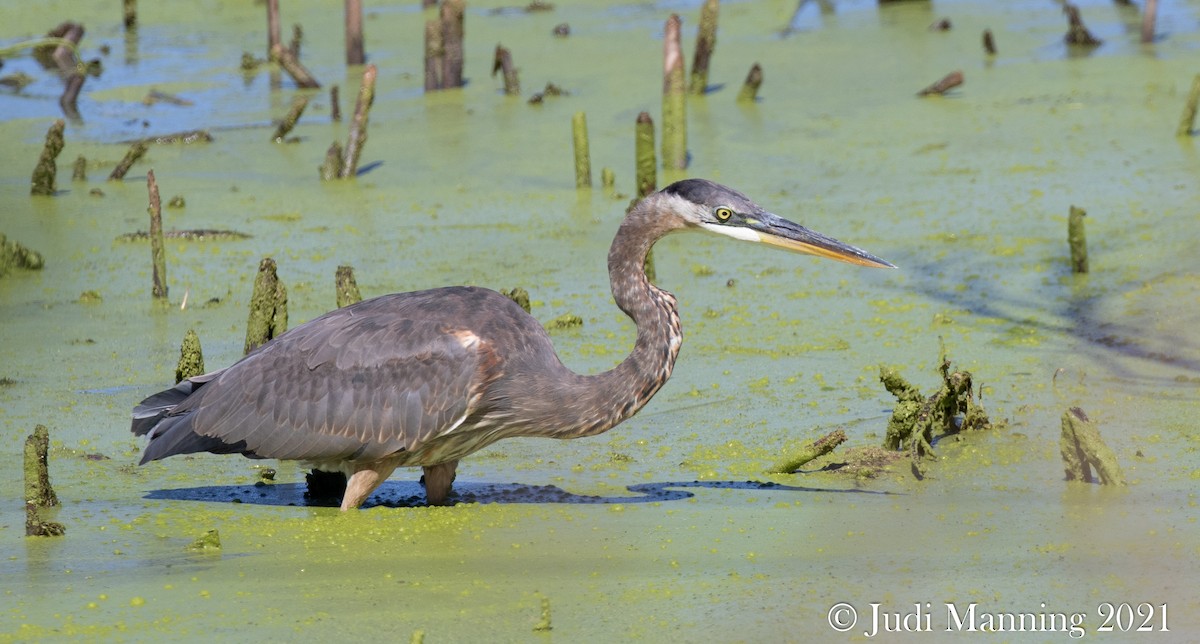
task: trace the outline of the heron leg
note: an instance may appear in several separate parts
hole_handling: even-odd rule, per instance
[[[360,507],[365,501],[396,469],[397,462],[391,458],[369,463],[355,464],[353,473],[349,476],[341,507],[342,512]]]
[[[425,486],[428,505],[446,505],[446,500],[452,488],[458,460],[454,460],[434,465],[423,467],[423,479]]]

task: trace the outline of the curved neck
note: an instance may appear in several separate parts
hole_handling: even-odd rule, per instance
[[[562,428],[556,435],[562,439],[599,434],[637,413],[661,387],[670,376],[681,345],[682,335],[675,297],[651,284],[645,275],[645,260],[654,243],[680,225],[675,219],[655,216],[654,196],[641,201],[624,219],[615,237],[608,256],[608,264],[612,293],[617,306],[633,320],[637,329],[637,337],[633,351],[614,369],[592,376],[579,376],[567,385],[576,397],[572,406],[583,413],[575,417],[588,419],[575,426]]]

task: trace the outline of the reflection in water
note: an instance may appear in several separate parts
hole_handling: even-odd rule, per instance
[[[694,497],[694,493],[686,489],[720,489],[808,493],[846,493],[876,495],[889,495],[893,493],[873,490],[824,488],[786,485],[771,482],[749,481],[674,481],[631,485],[626,488],[637,496],[608,496],[578,495],[553,485],[457,483],[448,500],[457,503],[502,504],[625,504],[678,501]],[[195,501],[283,506],[338,507],[339,499],[331,497],[308,498],[306,485],[301,483],[269,484],[259,482],[253,485],[204,486],[152,491],[145,498],[158,500]],[[419,483],[411,481],[389,481],[382,484],[363,507],[418,507],[426,505],[424,491]]]

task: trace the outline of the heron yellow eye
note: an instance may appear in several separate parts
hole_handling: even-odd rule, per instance
[[[715,210],[714,214],[718,221],[724,222],[730,219],[733,213],[731,209],[723,207],[720,207]]]

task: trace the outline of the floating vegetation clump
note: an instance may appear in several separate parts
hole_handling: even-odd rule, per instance
[[[932,444],[935,431],[943,435],[992,427],[987,414],[973,392],[973,382],[971,372],[952,370],[943,347],[940,353],[939,366],[942,382],[940,389],[928,397],[922,395],[919,389],[905,380],[895,368],[880,367],[880,381],[897,399],[884,441],[884,447],[891,450],[909,450],[913,472],[918,478],[924,478],[925,470],[922,459],[933,453]]]

